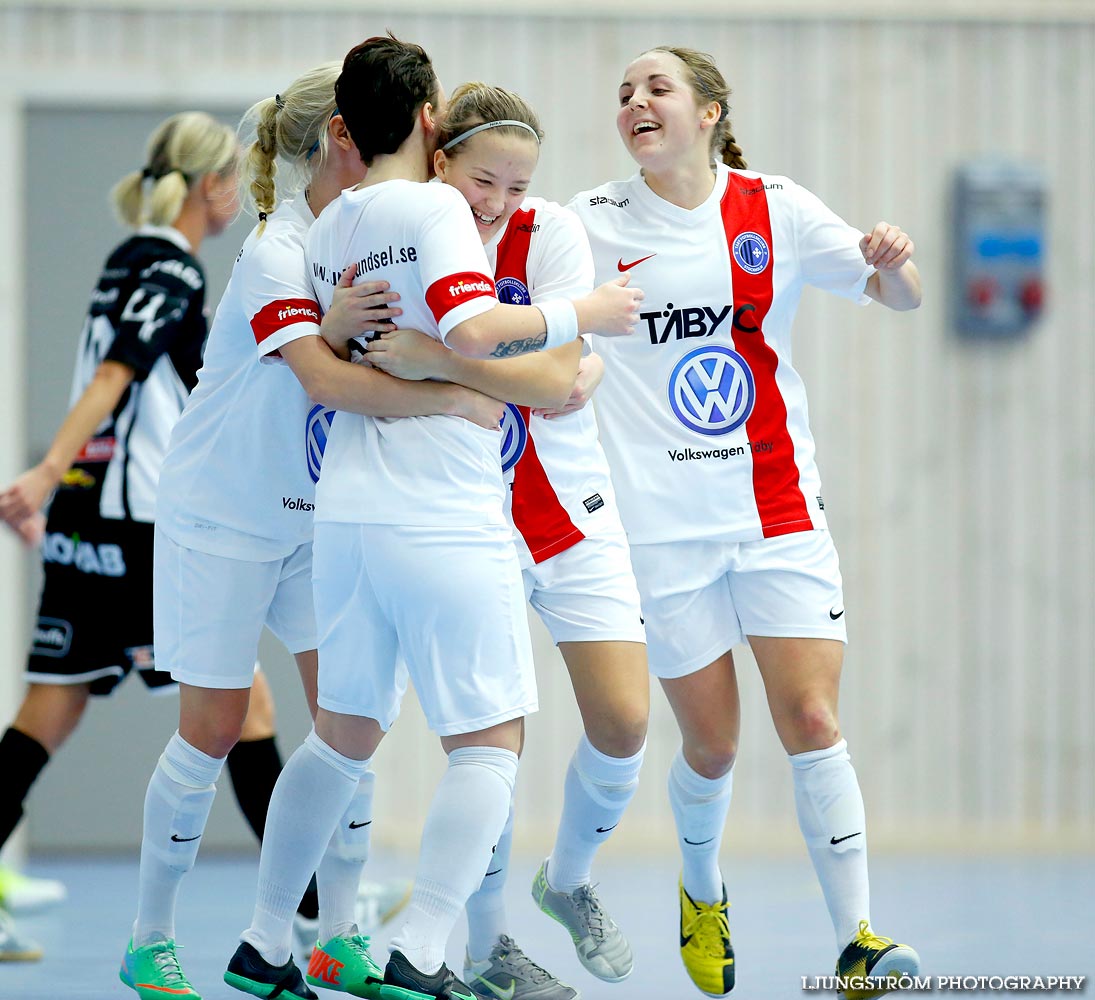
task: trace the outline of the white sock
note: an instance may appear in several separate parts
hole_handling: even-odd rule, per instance
[[[370,770],[363,775],[349,805],[338,822],[316,874],[319,904],[319,940],[326,943],[331,937],[352,935],[356,926],[356,905],[362,873],[369,856],[375,774]]]
[[[414,967],[430,976],[442,966],[448,937],[469,897],[482,880],[492,850],[506,821],[516,777],[519,758],[510,751],[487,746],[462,747],[450,752],[448,767],[437,787],[423,830],[418,871],[405,923],[391,941],[391,949],[401,951]]]
[[[860,919],[869,921],[869,887],[866,846],[865,810],[857,778],[848,753],[846,741],[842,740],[832,747],[788,756],[793,768],[794,793],[799,822],[834,925],[839,951],[843,949],[857,933]]]
[[[503,830],[489,860],[486,872],[479,887],[469,898],[465,906],[468,929],[468,954],[474,963],[487,959],[499,937],[507,931],[507,921],[504,890],[508,873],[513,834],[514,812],[514,801],[511,795],[509,813]]]
[[[293,914],[313,874],[318,868],[336,825],[353,797],[370,762],[345,757],[323,742],[313,730],[289,759],[277,781],[270,803],[262,846],[255,906],[251,925],[240,937],[257,949],[265,960],[276,966],[284,964],[290,957]]]
[[[619,823],[637,787],[640,768],[645,751],[645,744],[635,755],[625,758],[611,757],[597,750],[583,733],[567,770],[564,787],[564,805],[555,844],[546,869],[548,883],[555,891],[570,892],[591,881],[590,870],[597,850]]]
[[[174,940],[174,910],[179,886],[184,875],[193,868],[215,793],[215,783],[224,764],[224,758],[214,758],[191,746],[176,731],[165,748],[152,775],[146,792],[138,890],[138,909],[133,931],[134,947],[141,947],[158,935]]]
[[[668,781],[669,799],[675,819],[682,855],[682,883],[693,900],[710,904],[723,901],[723,881],[718,858],[733,787],[733,769],[718,778],[710,779],[700,775],[687,763],[682,750],[678,749],[670,768]]]

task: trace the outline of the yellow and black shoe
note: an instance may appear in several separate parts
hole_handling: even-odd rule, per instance
[[[836,968],[836,975],[847,982],[840,996],[847,1000],[869,1000],[896,991],[901,977],[917,977],[920,971],[920,960],[916,951],[907,945],[894,943],[891,939],[878,936],[871,931],[866,920],[861,920],[857,934],[840,955]]]
[[[680,910],[680,948],[682,961],[692,981],[701,992],[712,997],[724,997],[732,991],[735,981],[735,962],[728,921],[728,904],[724,885],[721,903],[709,904],[693,900],[680,881],[679,886]]]

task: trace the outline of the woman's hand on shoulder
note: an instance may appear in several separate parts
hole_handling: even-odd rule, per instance
[[[364,333],[390,331],[396,329],[390,318],[402,315],[402,309],[388,305],[397,301],[400,295],[390,291],[388,282],[363,282],[357,285],[352,284],[358,271],[356,262],[343,272],[334,291],[332,302],[321,323],[321,336],[337,353],[345,348],[348,341]]]

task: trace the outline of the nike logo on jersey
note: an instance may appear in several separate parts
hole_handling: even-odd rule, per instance
[[[714,837],[709,838],[703,841],[695,842],[691,841],[686,837],[684,837],[684,842],[692,846],[700,846],[709,843],[715,839]]]
[[[618,261],[618,271],[622,273],[627,271],[635,267],[645,261],[650,259],[658,254],[654,253],[638,259],[629,263],[625,263],[621,257]]]
[[[855,833],[838,838],[832,836],[830,841],[831,845],[835,845],[852,838],[861,835],[862,831],[860,831]]]
[[[178,843],[191,842],[196,840],[200,838],[200,834],[194,837],[186,838],[179,838],[176,834],[172,834],[170,839],[174,842]]]
[[[496,869],[498,870],[488,871],[485,873],[485,877],[493,876],[500,873],[503,869]]]
[[[845,609],[841,608],[839,612],[835,611],[834,609],[830,609],[829,615],[832,620],[837,620],[845,614]]]
[[[613,826],[608,828],[602,828],[600,827],[596,828],[596,832],[601,833],[605,833],[609,832],[617,827],[618,823]]]
[[[370,825],[372,821],[367,821],[360,823],[358,823],[351,821],[349,825],[349,829],[354,830],[362,828]]]

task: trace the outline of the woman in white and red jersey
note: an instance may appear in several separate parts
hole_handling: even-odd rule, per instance
[[[257,130],[242,172],[261,221],[244,242],[214,320],[197,385],[173,432],[160,478],[153,575],[157,663],[181,685],[180,721],[150,780],[145,805],[137,916],[121,979],[143,997],[195,996],[175,958],[174,911],[178,884],[194,863],[225,757],[238,739],[248,704],[259,635],[266,624],[294,655],[314,714],[317,664],[311,581],[311,546],[314,485],[306,458],[306,426],[312,402],[387,415],[454,413],[489,426],[496,420],[496,402],[464,387],[403,383],[368,367],[337,360],[320,338],[320,313],[304,263],[304,238],[317,213],[344,188],[359,181],[367,171],[335,106],[334,87],[341,65],[331,62],[301,76],[284,93],[256,104],[244,120]],[[318,933],[325,939],[347,935],[348,926],[335,926],[325,916],[341,912],[345,896],[351,915],[368,847],[368,826],[332,844],[319,873],[320,915]],[[324,322],[344,325],[349,333],[389,328],[391,294],[382,283],[345,288]],[[364,945],[349,934],[343,962],[375,969]],[[365,774],[354,795],[355,819],[370,808],[373,775]],[[274,176],[280,160],[280,195],[302,188],[294,199],[277,202]],[[280,976],[295,974],[297,995],[309,995],[294,965]]]
[[[791,325],[803,286],[809,284],[856,301],[909,310],[920,302],[920,283],[907,234],[883,222],[863,236],[790,179],[747,171],[727,118],[728,87],[710,57],[692,50],[658,47],[628,65],[619,90],[618,131],[640,173],[579,195],[571,202],[590,236],[599,278],[630,268],[649,303],[635,337],[605,343],[606,376],[598,395],[598,412],[642,598],[650,659],[678,721],[684,745],[671,766],[669,788],[684,864],[680,890],[682,959],[695,984],[708,995],[725,995],[734,985],[734,964],[718,857],[739,734],[739,702],[731,648],[746,636],[758,663],[777,732],[790,758],[799,822],[835,926],[841,974],[916,972],[916,952],[873,935],[870,928],[864,811],[859,786],[837,720],[838,686],[846,634],[840,572],[825,520],[803,385],[791,362]],[[877,996],[888,988],[848,992],[847,997]]]
[[[649,706],[649,682],[638,594],[592,407],[568,407],[581,342],[544,353],[500,361],[468,359],[415,331],[397,331],[371,341],[368,356],[373,365],[404,378],[442,377],[510,401],[503,424],[502,459],[508,485],[507,511],[515,532],[527,597],[559,647],[569,671],[585,729],[566,773],[563,813],[553,853],[537,875],[533,893],[540,907],[567,926],[586,969],[605,981],[618,982],[632,971],[631,948],[594,894],[589,873],[595,852],[618,824],[638,784]],[[435,169],[438,177],[461,192],[468,202],[491,266],[500,300],[524,306],[585,293],[593,286],[593,263],[584,229],[575,215],[557,204],[526,195],[543,138],[536,112],[518,94],[473,82],[453,93],[441,123]],[[512,838],[513,808],[479,890],[467,902],[469,938],[464,974],[470,989],[486,1000],[516,984],[512,1000],[571,1000],[576,994],[530,960],[508,935],[503,896]],[[546,419],[539,407],[555,414],[555,407],[570,411]],[[590,355],[584,362],[600,369],[600,359]]]
[[[339,412],[332,426],[315,497],[314,591],[320,662],[316,727],[286,765],[271,801],[252,922],[229,965],[226,982],[260,996],[288,963],[292,905],[329,844],[349,839],[372,815],[351,813],[355,791],[384,732],[394,722],[409,673],[430,726],[437,732],[449,760],[426,819],[414,892],[383,976],[382,995],[450,998],[469,994],[443,963],[445,943],[465,901],[480,881],[505,822],[517,769],[522,717],[537,706],[519,563],[503,510],[504,491],[496,430],[503,409],[498,403],[493,431],[445,416],[412,416],[397,420]],[[462,196],[444,185],[429,185],[442,92],[428,57],[420,47],[384,37],[369,39],[348,53],[335,89],[340,115],[369,170],[364,182],[335,199],[308,233],[305,258],[320,307],[327,307],[342,272],[356,263],[359,277],[387,281],[400,295],[401,321],[469,354],[506,356],[565,343],[585,328],[625,333],[634,328],[641,294],[615,281],[579,299],[550,301],[532,309],[499,303],[481,242]],[[325,944],[313,954],[308,981],[373,996],[376,982],[354,978]]]

